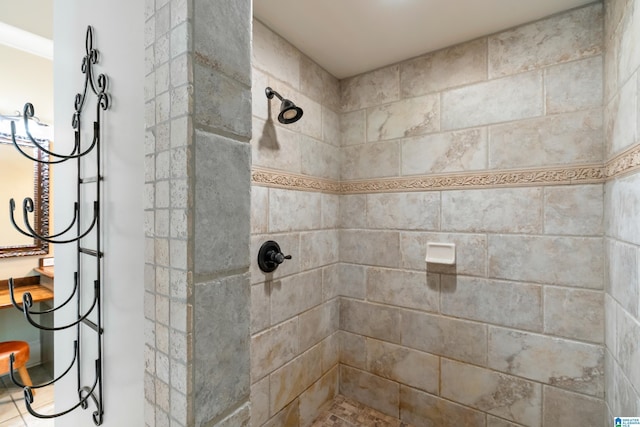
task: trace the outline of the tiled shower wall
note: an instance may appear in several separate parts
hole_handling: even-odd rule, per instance
[[[639,9],[633,0],[618,0],[590,6],[338,82],[302,54],[259,23],[254,23],[252,242],[252,425],[306,425],[322,402],[339,391],[416,425],[597,425],[604,416],[638,414],[638,306],[638,184],[640,117],[638,69]],[[256,248],[267,239],[275,239],[294,257],[269,278],[255,269]],[[266,103],[263,89],[269,84],[306,109],[303,121],[284,127],[275,121],[279,102]],[[459,259],[454,267],[424,265],[424,253],[427,240],[456,242]]]
[[[603,160],[602,79],[603,60],[603,7],[596,4],[341,81],[341,167],[340,234],[340,392],[415,425],[597,425],[604,416],[604,309],[603,192],[601,164]],[[455,242],[458,260],[454,267],[424,264],[426,241]]]
[[[145,425],[150,427],[187,426],[248,426],[250,415],[250,330],[250,287],[249,266],[251,95],[251,1],[223,0],[212,2],[200,0],[146,0],[145,46],[146,70],[145,89],[146,115],[145,168]]]
[[[339,301],[333,290],[338,254],[338,231],[339,195],[312,188],[291,189],[287,182],[311,177],[329,186],[339,179],[339,104],[338,81],[261,23],[254,21],[253,34],[253,115],[252,162],[255,174],[266,167],[273,182],[252,185],[251,322],[251,376],[252,426],[287,426],[308,425],[318,413],[318,408],[338,392],[338,343],[337,338]],[[293,255],[273,273],[265,274],[258,269],[256,260],[259,247],[267,240],[276,240],[284,253]],[[291,125],[281,125],[277,120],[281,103],[275,98],[269,102],[264,91],[268,85],[304,109],[303,119]]]
[[[605,242],[608,264],[605,304],[606,314],[606,398],[609,422],[615,416],[637,416],[640,412],[640,244],[640,176],[637,170],[640,160],[640,5],[638,1],[613,0],[605,2],[605,89],[606,159],[613,163],[618,158],[635,157],[636,170],[608,182],[605,189],[605,215],[606,219]]]

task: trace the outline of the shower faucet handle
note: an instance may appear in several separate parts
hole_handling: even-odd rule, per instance
[[[292,259],[292,256],[283,254],[278,243],[272,240],[264,242],[259,251],[257,260],[260,268],[263,272],[269,273],[275,271],[279,265],[283,263],[286,260]]]
[[[288,260],[293,258],[290,254],[285,256],[282,252],[278,252],[275,250],[271,250],[267,252],[267,257],[272,261],[278,264],[279,264],[283,263],[286,258]]]

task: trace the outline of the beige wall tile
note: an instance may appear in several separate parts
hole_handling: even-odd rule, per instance
[[[497,370],[592,396],[602,397],[604,393],[604,350],[602,346],[589,344],[557,338],[494,327],[489,327],[489,367]]]
[[[617,345],[616,340],[616,322],[617,304],[615,300],[607,293],[605,293],[604,302],[605,326],[605,346],[608,351],[614,353]]]
[[[367,371],[376,375],[437,395],[439,391],[439,381],[440,377],[439,366],[439,357],[404,347],[372,339],[366,339],[366,357]]]
[[[387,267],[397,267],[399,264],[399,233],[391,231],[342,230],[339,234],[341,261],[348,263]]]
[[[366,339],[364,336],[340,330],[339,335],[340,348],[339,346],[340,363],[364,370],[366,369]]]
[[[486,340],[487,334],[486,325],[412,311],[402,310],[402,345],[423,351],[479,365],[485,365],[487,354]]]
[[[322,272],[319,268],[311,271],[288,277],[272,282],[271,287],[271,318],[272,324],[276,324],[284,320],[297,315],[321,303],[322,299]]]
[[[368,194],[366,199],[367,228],[394,230],[392,229],[438,230],[440,221],[440,192],[412,192],[410,193],[390,193]]]
[[[267,328],[271,325],[270,320],[270,282],[266,282],[251,286],[251,333],[255,333]]]
[[[468,426],[481,427],[485,426],[485,414],[469,408],[412,388],[401,385],[400,390],[400,417],[402,421],[409,423],[415,426],[426,426],[451,427]]]
[[[604,20],[605,22],[605,39],[610,39],[613,35],[613,31],[617,30],[625,12],[626,7],[631,3],[630,0],[609,0],[605,6],[604,10],[605,12]]]
[[[322,372],[325,374],[330,370],[338,366],[339,360],[339,353],[340,349],[339,334],[340,333],[337,329],[335,332],[321,342],[322,360]],[[339,321],[339,316],[337,313],[334,320],[337,322]],[[339,301],[336,303],[339,304]]]
[[[328,108],[324,106],[322,108],[322,141],[333,146],[337,147],[341,147],[340,122],[340,118],[339,114]]]
[[[624,81],[636,71],[640,65],[640,44],[638,41],[640,38],[640,10],[634,2],[631,2],[625,11],[625,15],[621,23],[621,36],[619,54],[619,72],[618,77],[619,81]]]
[[[607,183],[605,190],[606,222],[605,220],[607,234],[620,240],[635,244],[640,246],[640,192],[636,189],[640,188],[640,174],[637,173],[632,175]]]
[[[251,188],[251,233],[254,234],[267,233],[268,229],[268,188],[252,185]]]
[[[296,133],[284,128],[275,126],[274,121],[264,121],[254,117],[253,122],[251,146],[252,153],[252,165],[264,167],[296,173],[300,173],[301,169],[301,158],[299,140],[299,135]]]
[[[271,188],[269,196],[269,229],[271,233],[276,232],[319,229],[321,228],[321,193],[289,190]]]
[[[338,330],[339,322],[339,303],[337,299],[330,301],[299,315],[299,339],[300,351],[304,351],[309,348],[325,339]]]
[[[544,228],[546,234],[575,235],[591,236],[603,234],[603,217],[604,205],[603,184],[594,185],[580,185],[549,187],[544,187]]]
[[[612,239],[607,239],[606,242],[607,267],[606,288],[608,294],[630,313],[636,317],[640,314],[639,310],[640,296],[640,270],[638,260],[638,248]]]
[[[546,114],[554,114],[582,110],[601,108],[603,101],[603,61],[602,54],[594,57],[566,64],[555,66],[545,70],[545,80]]]
[[[299,401],[296,399],[290,404],[281,410],[266,423],[262,427],[299,427]]]
[[[300,233],[300,248],[301,258],[300,263],[302,271],[325,266],[338,262],[338,230],[322,230],[320,231],[306,232]]]
[[[265,71],[296,88],[300,88],[300,64],[301,56],[300,52],[289,43],[255,19],[253,21],[253,65],[261,70]]]
[[[342,100],[341,107],[342,112],[347,112],[373,106],[395,101],[399,99],[399,65],[392,66],[346,79],[340,81],[341,97]]]
[[[339,228],[365,228],[366,220],[366,201],[367,195],[363,194],[358,194],[354,195],[340,195],[340,203]]]
[[[340,307],[340,329],[346,331],[394,343],[399,343],[401,335],[401,326],[400,311],[391,307],[348,299],[342,297]]]
[[[399,384],[351,367],[340,365],[340,393],[355,400],[393,417],[399,418]]]
[[[440,280],[439,275],[420,272],[374,268],[367,268],[367,300],[379,303],[433,312],[439,312]]]
[[[287,405],[321,377],[322,373],[321,364],[322,355],[320,346],[316,346],[304,353],[270,375],[270,404],[271,414],[275,414]]]
[[[518,233],[536,233],[542,231],[542,188],[508,188],[504,189],[491,189],[448,191],[442,192],[442,229],[449,231]]]
[[[423,271],[426,267],[430,273],[439,273],[460,274],[478,276],[486,276],[487,244],[487,236],[482,234],[462,234],[440,233],[410,232],[400,232],[400,244],[401,260],[400,267],[415,270]],[[426,247],[428,242],[456,243],[456,264],[452,266],[436,264],[425,265]]]
[[[602,21],[603,7],[599,3],[570,12],[505,31],[489,37],[489,77],[503,76],[598,54],[602,49],[603,31]]]
[[[442,93],[441,104],[441,130],[450,130],[535,117],[543,115],[542,76],[541,72],[529,72],[447,91]]]
[[[426,134],[438,131],[440,126],[440,104],[438,95],[428,95],[407,99],[367,109],[367,141],[379,141]]]
[[[401,96],[405,98],[418,96],[472,83],[485,80],[487,76],[487,39],[483,38],[438,51],[400,64],[400,78]]]
[[[600,425],[600,420],[604,420],[605,412],[605,408],[604,401],[555,388],[554,387],[544,386],[544,402],[543,400],[544,412],[543,425],[581,426],[593,424]]]
[[[401,144],[402,163],[401,168],[402,175],[413,175],[435,173],[456,172],[487,169],[487,133],[485,128],[477,128],[468,130],[448,132],[405,139]]]
[[[599,343],[604,343],[604,293],[599,291],[590,291],[574,289],[559,288],[546,286],[544,290],[544,312],[545,324],[544,333]]]
[[[617,50],[619,47],[618,36],[605,39],[604,62],[604,90],[603,97],[604,105],[606,105],[618,91],[618,83],[617,79],[618,71],[618,57]],[[619,31],[615,33],[619,36]],[[607,26],[605,23],[605,31]]]
[[[252,115],[263,120],[267,120],[268,116],[268,109],[269,101],[264,91],[269,84],[268,79],[268,75],[254,67],[252,70]]]
[[[345,147],[346,146],[362,144],[366,142],[366,110],[359,110],[355,111],[340,114],[340,124],[341,146]]]
[[[621,88],[618,94],[605,107],[604,113],[605,121],[605,135],[607,147],[607,158],[612,158],[616,154],[636,143],[638,139],[638,112],[637,79],[629,79]]]
[[[489,415],[487,415],[487,427],[518,427],[518,425],[497,417]]]
[[[603,243],[601,238],[556,237],[503,235],[489,235],[488,249],[489,253],[489,276],[493,278],[570,286],[595,289],[603,289]]]
[[[550,116],[489,127],[489,169],[503,169],[529,167],[546,167],[556,165],[583,163],[600,163],[603,158],[603,129],[602,114],[599,109],[589,111]]]
[[[298,319],[295,318],[274,327],[262,333],[252,336],[251,341],[251,373],[253,382],[262,378],[266,375],[293,359],[298,353]]]
[[[441,312],[450,316],[535,331],[542,331],[543,322],[542,309],[542,290],[541,286],[460,276],[442,276],[441,289]]]
[[[609,406],[613,414],[637,414],[640,409],[640,396],[632,384],[620,368],[612,355],[607,350],[606,357],[606,370],[605,374],[607,385],[606,393],[608,406]]]
[[[250,393],[251,409],[251,427],[259,427],[269,419],[269,378],[266,377],[261,380],[253,384],[252,384]]]
[[[305,55],[301,55],[300,68],[300,89],[315,101],[322,104],[326,105],[336,112],[339,107],[339,84],[338,80]]]
[[[321,407],[326,403],[330,401],[338,394],[339,378],[339,370],[337,366],[317,381],[309,388],[302,393],[299,398],[300,418],[300,427],[309,427],[320,412]]]
[[[399,176],[400,164],[400,147],[399,142],[393,141],[386,142],[346,147],[342,149],[341,168],[341,179],[347,180]]]
[[[441,396],[446,398],[472,407],[525,425],[536,426],[541,425],[542,390],[540,384],[482,368],[445,359],[441,360],[441,381],[442,385]]]
[[[325,301],[338,296],[342,296],[360,299],[364,299],[366,294],[366,267],[357,265],[340,263],[335,265],[334,271],[331,273],[330,280],[323,280],[323,297]]]
[[[617,340],[616,357],[622,371],[632,384],[640,384],[640,363],[637,362],[640,360],[640,324],[637,319],[632,318],[629,314],[618,306],[617,317],[617,326],[616,330]]]
[[[338,228],[339,224],[340,214],[339,210],[340,204],[340,195],[334,194],[325,194],[323,193],[321,197],[322,211],[322,227],[325,229],[334,229]]]
[[[317,140],[312,138],[302,137],[300,139],[301,167],[301,171],[303,174],[326,179],[338,180],[340,176],[340,149],[334,146]]]

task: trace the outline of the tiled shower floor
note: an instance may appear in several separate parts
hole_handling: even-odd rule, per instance
[[[0,427],[53,427],[55,420],[36,418],[29,414],[25,406],[23,398],[23,390],[15,386],[7,375],[0,378]],[[38,412],[44,414],[52,413],[54,409],[54,386],[53,385],[38,389],[37,388],[32,407]],[[49,376],[42,367],[36,367],[27,369],[34,384],[41,384],[51,380]]]
[[[333,401],[326,405],[324,410],[316,419],[311,427],[413,427],[412,425],[386,415],[353,400],[347,398],[339,394]]]

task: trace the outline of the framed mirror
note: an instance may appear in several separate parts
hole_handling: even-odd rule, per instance
[[[23,208],[23,200],[30,196],[34,202],[34,212],[27,212],[26,216],[34,230],[42,236],[47,236],[49,232],[49,165],[45,163],[34,162],[23,156],[14,146],[11,140],[0,134],[0,258],[40,255],[48,254],[49,250],[48,243],[41,240],[28,237],[18,232],[13,226],[10,220],[10,198],[15,200],[14,216],[16,224],[25,230]],[[46,161],[48,156],[28,142],[18,140],[17,142],[25,152],[41,160]],[[48,142],[37,140],[41,145],[48,150]]]

